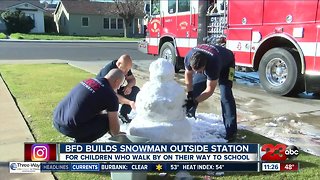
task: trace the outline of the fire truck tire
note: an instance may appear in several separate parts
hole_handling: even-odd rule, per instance
[[[173,64],[175,68],[175,72],[177,73],[179,72],[179,68],[177,62],[177,58],[175,48],[173,45],[174,44],[170,42],[166,42],[161,46],[160,53],[160,57],[163,58],[167,59]]]
[[[280,95],[289,96],[295,95],[301,92],[302,88],[301,87],[301,75],[298,73],[299,67],[295,59],[293,52],[290,52],[290,50],[285,48],[273,48],[266,52],[263,56],[259,65],[259,74],[260,82],[262,86],[267,92]]]

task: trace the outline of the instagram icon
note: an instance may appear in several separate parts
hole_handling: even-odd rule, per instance
[[[34,161],[49,161],[50,159],[50,149],[48,144],[33,144],[31,147],[31,160]]]

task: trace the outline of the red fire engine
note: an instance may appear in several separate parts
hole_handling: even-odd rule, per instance
[[[224,45],[235,53],[237,69],[259,71],[260,83],[266,91],[276,94],[283,95],[293,95],[304,91],[311,92],[320,92],[320,0],[314,0],[305,1],[299,0],[179,0],[151,0],[146,2],[145,7],[147,26],[146,38],[139,43],[139,50],[146,53],[163,57],[171,61],[175,66],[177,71],[183,67],[183,58],[191,48],[203,43]]]

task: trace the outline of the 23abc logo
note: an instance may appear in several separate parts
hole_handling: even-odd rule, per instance
[[[33,144],[31,148],[31,160],[34,161],[49,161],[50,159],[49,145],[45,144]]]
[[[275,145],[269,144],[263,144],[261,148],[261,154],[263,154],[261,158],[261,160],[266,161],[284,161],[288,159],[292,159],[296,158],[299,154],[299,151],[297,147],[292,145],[286,146],[288,145],[282,144],[278,144],[274,146]]]

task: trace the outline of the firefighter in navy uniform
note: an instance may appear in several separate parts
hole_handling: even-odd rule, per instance
[[[221,100],[222,116],[226,131],[226,139],[230,142],[235,140],[237,132],[237,122],[236,105],[232,91],[232,87],[234,75],[235,60],[233,52],[221,46],[217,46],[205,44],[196,46],[190,50],[184,60],[186,70],[185,73],[185,81],[188,91],[186,108],[187,108],[187,117],[195,117],[196,108],[199,103],[209,98],[213,93],[218,83],[219,84]]]
[[[61,101],[55,109],[53,115],[53,123],[55,128],[64,135],[74,138],[76,143],[90,143],[101,137],[108,132],[112,135],[123,134],[120,130],[120,126],[118,118],[118,107],[119,105],[115,90],[118,89],[125,79],[124,74],[118,69],[112,69],[105,77],[88,79],[83,81],[73,88],[69,94]],[[103,111],[107,111],[107,113],[103,113]]]
[[[117,60],[114,60],[104,66],[97,75],[96,77],[104,77],[110,70],[115,69],[120,69],[125,75],[125,80],[127,83],[125,86],[121,85],[121,86],[117,91],[117,96],[119,100],[119,103],[122,104],[120,111],[119,118],[125,123],[129,123],[132,121],[131,120],[128,116],[132,109],[135,109],[135,103],[136,97],[138,93],[140,90],[136,85],[136,80],[131,70],[133,64],[132,60],[130,56],[126,54],[120,56]]]

